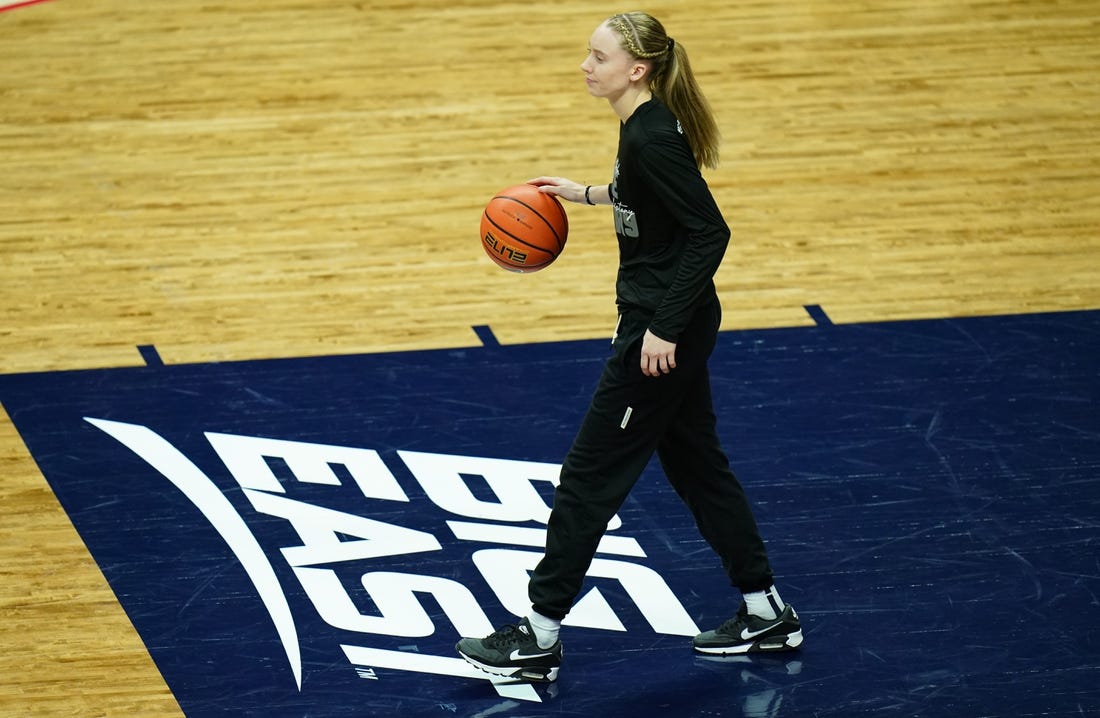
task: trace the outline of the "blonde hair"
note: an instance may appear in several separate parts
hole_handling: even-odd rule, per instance
[[[679,120],[698,166],[713,168],[718,167],[720,134],[710,106],[695,79],[685,49],[669,37],[661,23],[645,12],[631,12],[613,15],[605,23],[621,37],[621,47],[637,59],[647,61],[650,66],[649,88],[657,98],[666,105]]]

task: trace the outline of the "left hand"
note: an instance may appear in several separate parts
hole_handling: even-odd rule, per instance
[[[668,373],[676,367],[675,356],[676,344],[659,338],[647,329],[644,335],[641,350],[641,370],[644,375],[654,377]]]

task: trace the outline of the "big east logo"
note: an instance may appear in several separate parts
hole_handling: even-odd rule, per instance
[[[486,636],[494,627],[477,597],[491,593],[506,610],[521,616],[530,609],[526,593],[528,573],[541,558],[550,509],[536,485],[556,486],[560,465],[555,464],[398,450],[397,456],[428,502],[407,509],[420,515],[439,515],[438,527],[429,532],[392,519],[395,506],[412,503],[408,492],[376,450],[210,432],[204,434],[247,502],[246,510],[239,509],[203,470],[168,441],[147,426],[87,417],[86,421],[127,447],[186,496],[220,535],[245,570],[274,625],[295,683],[303,690],[303,666],[299,628],[301,607],[293,609],[269,555],[280,554],[318,615],[327,625],[362,637],[356,642],[341,643],[339,650],[364,678],[379,679],[378,668],[492,681],[499,695],[525,700],[541,700],[533,688],[478,672],[450,651],[436,655],[372,645],[372,637],[427,637],[443,632],[448,646],[459,636]],[[617,581],[655,633],[690,637],[698,628],[662,577],[644,563],[646,552],[637,539],[619,532],[624,525],[617,515],[610,523],[588,575]],[[479,580],[470,582],[443,575],[393,569],[392,557],[439,553],[469,556]],[[573,627],[626,631],[623,623],[597,586],[582,595],[565,623]],[[286,521],[299,541],[267,551],[249,525],[260,518]],[[353,483],[359,505],[339,509],[295,495],[344,486]],[[429,596],[442,610],[446,623],[435,620],[423,601]],[[375,610],[363,612],[353,594],[365,592]],[[359,577],[353,589],[345,583],[349,568]],[[474,492],[473,482],[488,491]],[[285,468],[278,476],[273,465]]]

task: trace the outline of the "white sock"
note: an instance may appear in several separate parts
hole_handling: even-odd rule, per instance
[[[747,609],[750,614],[769,620],[774,620],[784,610],[785,606],[774,585],[766,590],[743,594]]]
[[[547,649],[553,646],[557,642],[561,625],[561,621],[546,617],[536,611],[532,610],[528,617],[529,623],[534,631],[536,640],[539,647],[543,649]]]

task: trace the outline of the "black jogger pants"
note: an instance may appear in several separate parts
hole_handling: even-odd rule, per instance
[[[707,361],[715,345],[721,314],[718,298],[699,308],[676,344],[676,369],[658,377],[646,377],[640,369],[641,342],[651,317],[642,312],[626,312],[621,317],[612,357],[607,361],[585,417],[564,462],[547,529],[546,551],[529,582],[529,596],[536,611],[551,618],[564,619],[582,589],[583,580],[606,528],[655,452],[670,483],[691,511],[702,536],[718,554],[733,585],[744,592],[766,589],[773,581],[765,549],[745,493],[733,473],[717,436]]]

